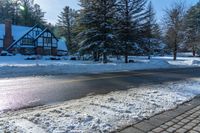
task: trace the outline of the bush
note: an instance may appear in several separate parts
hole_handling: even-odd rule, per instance
[[[78,59],[75,57],[71,57],[70,60],[74,60],[74,61]]]
[[[49,60],[62,60],[60,59],[62,58],[53,56],[49,58],[51,59]]]

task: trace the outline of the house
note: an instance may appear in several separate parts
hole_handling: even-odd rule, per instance
[[[65,42],[60,39],[59,39],[47,28],[43,29],[36,25],[33,27],[28,27],[12,25],[12,22],[6,19],[5,24],[0,24],[0,52],[3,51],[7,51],[10,53],[18,54],[19,53],[25,55],[50,55],[54,56],[61,55],[66,55],[68,52],[68,50]]]

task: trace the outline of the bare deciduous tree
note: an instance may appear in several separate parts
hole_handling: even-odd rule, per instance
[[[179,2],[179,3],[177,2],[170,8],[165,11],[164,23],[165,27],[165,35],[166,41],[170,48],[173,52],[173,57],[175,61],[177,58],[177,53],[179,44],[180,44],[184,41],[183,38],[183,29],[184,21],[185,11],[185,7],[183,3]]]

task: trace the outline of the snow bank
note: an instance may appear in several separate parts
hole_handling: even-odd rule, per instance
[[[133,88],[127,91],[123,91],[113,92],[105,95],[91,96],[86,97],[78,100],[73,100],[66,102],[62,104],[39,107],[32,109],[23,110],[16,112],[12,112],[5,114],[0,115],[0,132],[9,132],[30,133],[28,132],[36,133],[40,132],[53,133],[62,133],[66,132],[71,133],[93,133],[108,132],[115,131],[124,127],[131,125],[140,120],[145,119],[162,111],[174,108],[178,105],[184,102],[189,100],[200,93],[200,82],[194,79],[180,82],[174,82],[162,84],[154,86],[143,87],[137,88]]]
[[[177,61],[173,61],[171,57],[154,57],[150,60],[147,60],[147,57],[131,57],[128,59],[132,60],[136,63],[131,63],[127,64],[123,63],[123,60],[116,60],[116,58],[111,58],[109,59],[113,62],[107,64],[97,63],[90,61],[74,61],[66,60],[65,56],[62,60],[52,61],[54,60],[48,60],[46,59],[50,57],[43,57],[42,59],[38,60],[25,60],[26,56],[16,55],[18,56],[5,57],[1,57],[0,55],[0,77],[8,77],[23,76],[44,75],[51,75],[75,73],[101,73],[110,72],[127,71],[136,70],[153,69],[168,68],[187,67],[200,66],[200,58],[184,57],[180,57]]]
[[[172,61],[168,61],[169,64],[179,66],[191,66],[189,67],[194,66],[200,66],[200,59],[191,59],[189,60],[182,60]]]
[[[200,61],[198,60],[193,60],[191,64],[191,65],[195,65],[200,66]]]

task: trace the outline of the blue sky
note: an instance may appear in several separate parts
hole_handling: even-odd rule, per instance
[[[78,5],[78,1],[80,0],[35,0],[35,3],[38,3],[41,7],[46,13],[45,18],[50,22],[54,24],[57,22],[57,17],[65,6],[70,6],[72,8],[77,9],[81,8]],[[154,9],[155,9],[158,20],[161,19],[164,13],[164,9],[168,8],[177,0],[151,0],[153,3]],[[182,1],[188,6],[189,6],[193,5],[199,1],[200,0],[180,0],[178,1]]]

